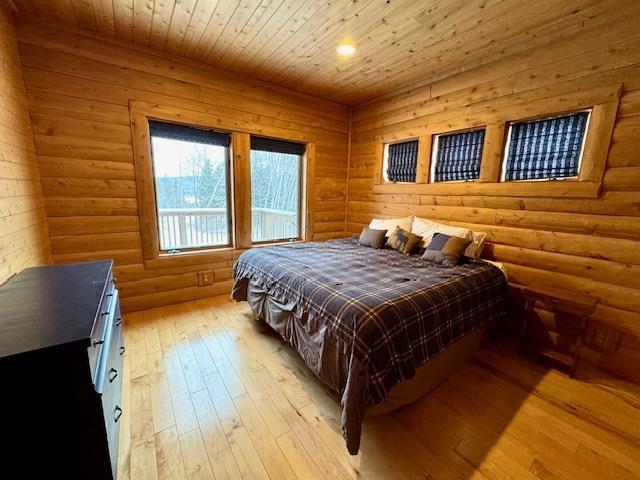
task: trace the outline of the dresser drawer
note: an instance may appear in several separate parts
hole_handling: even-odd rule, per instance
[[[95,321],[91,332],[90,341],[90,345],[88,348],[88,353],[93,382],[97,386],[100,363],[102,356],[102,350],[106,343],[110,328],[114,321],[116,305],[118,305],[117,294],[113,277],[110,274],[103,298],[97,312]]]
[[[121,390],[123,370],[124,347],[123,343],[122,328],[119,312],[119,307],[116,306],[116,314],[109,338],[107,356],[105,364],[104,377],[102,381],[102,401],[106,424],[113,422],[113,410],[116,406],[120,407]]]
[[[103,346],[106,357],[104,372],[104,376],[102,380],[102,405],[109,452],[113,476],[116,474],[119,437],[120,418],[122,414],[121,397],[123,373],[123,364],[125,349],[124,344],[122,324],[119,305],[117,301],[117,289],[114,296],[115,302],[113,306],[114,311],[113,320],[107,342]]]
[[[122,384],[122,377],[119,375],[110,386],[109,390],[114,394],[108,399],[104,398],[103,408],[105,427],[107,438],[107,444],[112,472],[114,478],[116,477],[117,463],[121,417],[123,413],[120,400],[120,395]]]

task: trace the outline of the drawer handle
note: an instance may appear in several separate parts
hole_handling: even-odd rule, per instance
[[[94,347],[97,347],[95,346],[100,345],[104,343],[104,339],[100,340],[95,339],[94,341],[93,339],[93,343],[92,341]]]
[[[119,317],[118,318],[116,321],[116,326],[121,326],[122,324],[122,319],[123,318]]]
[[[120,351],[120,355],[123,355],[125,352],[125,347],[123,346],[121,346],[119,347]]]
[[[114,381],[118,375],[118,371],[116,369],[112,368],[111,367],[109,374],[109,381],[110,383]]]
[[[123,410],[118,406],[117,405],[114,409],[114,421],[117,422],[120,418],[123,412]]]
[[[109,293],[105,296],[108,297],[112,297],[113,295],[113,293]]]

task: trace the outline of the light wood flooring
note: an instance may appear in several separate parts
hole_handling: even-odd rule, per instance
[[[352,457],[346,452],[339,430],[340,407],[333,397],[326,391],[288,346],[272,333],[251,320],[249,308],[221,297],[125,315],[126,356],[118,476],[119,480],[204,478],[321,479],[363,478],[368,479],[412,479],[506,478],[615,479],[640,478],[640,393],[638,388],[598,374],[582,372],[576,380],[515,355],[508,347],[495,344],[483,348],[476,358],[427,397],[397,412],[365,421],[360,455]]]

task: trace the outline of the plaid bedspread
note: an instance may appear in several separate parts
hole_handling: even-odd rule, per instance
[[[236,286],[243,282],[258,285],[276,299],[296,305],[312,323],[321,322],[342,344],[344,353],[350,357],[348,377],[342,389],[343,431],[350,452],[355,455],[359,448],[361,422],[366,407],[384,400],[386,394],[398,383],[412,378],[417,368],[446,349],[449,344],[485,323],[504,315],[507,284],[505,277],[497,267],[484,262],[472,262],[454,267],[446,267],[425,261],[418,255],[406,256],[392,249],[377,250],[360,246],[355,237],[330,241],[255,248],[243,253],[234,265],[233,274]],[[241,289],[234,288],[234,299],[243,301]]]

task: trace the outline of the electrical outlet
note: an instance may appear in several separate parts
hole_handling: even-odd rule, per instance
[[[213,270],[208,270],[210,271],[201,271],[197,273],[198,285],[199,286],[205,286],[212,285],[214,282],[214,274]]]

